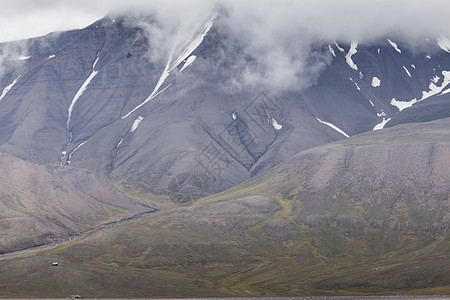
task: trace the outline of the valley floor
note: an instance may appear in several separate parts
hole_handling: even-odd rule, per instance
[[[409,296],[393,295],[391,296],[325,296],[301,297],[239,297],[217,298],[184,298],[184,300],[237,300],[241,299],[250,300],[443,300],[450,299],[450,296],[435,296],[431,295],[415,296]],[[126,298],[127,300],[147,299],[170,300],[177,300],[181,298]],[[68,299],[66,298],[41,298],[39,299],[51,300]],[[104,300],[115,300],[124,299],[124,298],[101,298]],[[15,300],[30,299],[28,298],[10,298]],[[96,298],[82,298],[85,299],[98,299]],[[0,298],[3,299],[8,299],[6,298]]]

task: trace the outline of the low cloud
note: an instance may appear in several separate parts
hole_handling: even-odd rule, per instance
[[[420,1],[416,0],[385,0],[371,1],[349,0],[301,0],[248,0],[244,1],[232,0],[198,0],[184,1],[183,0],[160,2],[136,1],[126,4],[121,1],[115,1],[116,11],[120,13],[130,8],[138,8],[139,12],[156,14],[159,26],[148,26],[149,37],[154,50],[153,57],[159,59],[161,53],[166,54],[183,44],[206,19],[219,10],[222,14],[221,21],[224,28],[230,30],[233,37],[238,39],[246,54],[254,60],[251,64],[243,64],[239,80],[235,81],[253,85],[275,86],[283,89],[292,87],[302,88],[312,84],[331,59],[329,51],[322,52],[314,47],[322,41],[369,42],[385,36],[403,38],[411,45],[419,45],[425,38],[441,35],[450,36],[447,13],[450,9],[450,2],[445,0]]]
[[[317,75],[329,63],[330,54],[321,52],[313,47],[319,41],[369,42],[384,36],[401,37],[405,39],[412,45],[419,44],[427,37],[443,35],[450,38],[450,28],[448,20],[450,1],[444,0],[376,0],[372,1],[350,0],[239,0],[183,0],[161,1],[135,0],[14,0],[3,6],[0,15],[0,28],[8,28],[10,36],[6,37],[0,30],[0,36],[3,40],[14,39],[14,34],[21,33],[19,39],[52,31],[83,27],[105,15],[134,14],[139,25],[146,30],[152,51],[150,55],[152,60],[167,59],[169,53],[180,48],[210,16],[219,11],[226,16],[221,18],[224,26],[237,38],[247,54],[253,58],[255,63],[243,66],[241,77],[247,84],[272,84],[283,88],[292,86],[301,87],[311,84]],[[154,16],[158,23],[148,23],[148,15]]]

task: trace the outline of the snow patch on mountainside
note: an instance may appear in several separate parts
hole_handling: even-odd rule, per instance
[[[354,83],[358,91],[359,90],[360,91],[361,90],[357,83],[350,77],[349,76],[350,81]]]
[[[123,142],[124,138],[121,138],[121,139],[117,145],[116,148],[119,148],[120,146]]]
[[[75,105],[79,99],[83,94],[92,80],[97,74],[98,72],[95,67],[99,59],[99,51],[95,60],[92,66],[92,71],[88,78],[84,82],[78,90],[72,100],[67,111],[66,129],[69,133],[69,138],[65,147],[62,152],[63,156],[60,159],[61,166],[62,165],[67,154],[66,150],[72,142],[72,134],[70,126],[72,115],[73,110]],[[70,161],[72,154],[87,142],[85,141],[80,144],[73,150],[69,154],[67,158],[67,164],[70,164]]]
[[[185,69],[191,65],[194,61],[196,58],[196,56],[195,55],[191,55],[185,62],[185,63],[182,68],[181,68],[179,72],[183,71]]]
[[[160,91],[159,91],[161,87],[167,78],[170,74],[170,72],[177,68],[181,63],[187,59],[202,42],[205,37],[214,24],[214,20],[217,16],[213,16],[204,26],[200,33],[182,49],[180,54],[176,59],[172,60],[174,49],[173,47],[168,60],[168,61],[154,89],[150,95],[142,102],[121,118],[123,119],[127,118],[131,114],[157,96],[170,86],[170,84],[165,87]],[[190,63],[192,63],[193,59],[192,60]]]
[[[345,57],[346,59],[347,64],[354,70],[357,71],[358,69],[357,65],[356,65],[352,59],[352,56],[357,53],[357,47],[358,43],[356,42],[352,42],[349,50]]]
[[[95,60],[93,65],[92,68],[94,71],[95,69],[95,68],[98,62],[99,58],[99,53],[98,51],[97,56],[96,60]]]
[[[422,91],[422,97],[419,99],[414,98],[414,99],[407,101],[399,101],[394,98],[391,101],[391,105],[395,106],[401,111],[411,106],[432,96],[436,95],[440,93],[445,94],[449,91],[442,92],[447,86],[450,82],[450,71],[442,71],[443,78],[442,84],[439,86],[436,85],[440,78],[437,75],[430,79],[429,91]]]
[[[323,121],[320,119],[316,117],[317,120],[321,123],[326,125],[330,127],[336,131],[340,133],[348,138],[350,136],[347,134],[342,130],[333,124],[325,121]]]
[[[373,129],[373,131],[379,130],[383,129],[386,124],[392,119],[390,118],[387,119],[383,118],[383,121],[375,126]]]
[[[183,49],[181,53],[177,58],[171,65],[169,69],[170,71],[174,69],[190,56],[194,50],[198,48],[198,47],[206,36],[209,31],[212,27],[214,23],[214,18],[215,20],[216,16],[213,16],[204,26],[200,33],[193,39],[187,47]]]
[[[379,87],[381,83],[380,79],[377,77],[373,77],[372,80],[371,84],[373,88],[374,87]]]
[[[281,130],[283,126],[277,122],[273,117],[272,119],[272,126],[273,126],[275,130]]]
[[[71,163],[71,159],[74,153],[87,142],[87,141],[88,140],[84,141],[81,143],[75,148],[71,151],[68,157],[67,164],[70,164]],[[65,152],[64,150],[63,152]]]
[[[70,131],[70,125],[73,109],[76,103],[83,94],[92,80],[97,74],[99,72],[94,69],[94,67],[98,60],[98,56],[96,60],[94,63],[92,68],[93,68],[92,72],[79,89],[73,98],[71,104],[69,105],[67,118],[66,125],[67,130]]]
[[[380,117],[385,117],[386,115],[386,114],[382,108],[380,113],[377,113],[377,116]]]
[[[392,105],[396,107],[397,107],[400,112],[405,109],[410,107],[414,104],[418,102],[415,98],[409,101],[398,101],[394,98],[393,98],[390,103]]]
[[[31,56],[22,56],[18,57],[18,60],[25,61],[23,60],[27,60],[31,58]]]
[[[432,78],[429,87],[430,91],[423,91],[422,94],[422,98],[419,100],[421,101],[432,96],[442,92],[447,86],[450,82],[450,71],[442,71],[443,79],[441,86],[436,86],[437,81],[435,82]],[[439,81],[439,76],[438,79]]]
[[[51,55],[46,59],[48,60],[56,57],[56,55]]]
[[[389,39],[386,40],[390,43],[390,44],[397,52],[401,54],[402,52],[398,47],[398,45],[394,42]]]
[[[328,45],[330,53],[334,56],[332,57],[336,57],[336,55],[334,49],[330,46],[332,45]]]
[[[346,51],[341,47],[339,46],[337,42],[335,42],[335,45],[340,52],[344,53]]]
[[[20,74],[13,82],[4,88],[0,97],[0,102],[6,95],[13,87],[17,82],[21,76]]]
[[[450,53],[450,40],[442,36],[438,39],[437,43],[441,49],[449,53]]]
[[[411,77],[411,75],[408,69],[404,66],[403,67],[403,68],[408,76]]]
[[[142,116],[138,116],[138,117],[133,123],[130,130],[131,133],[135,131],[139,126],[142,122],[144,118]]]

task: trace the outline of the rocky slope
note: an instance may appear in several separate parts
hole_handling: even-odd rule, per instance
[[[124,195],[109,183],[107,179],[89,171],[52,165],[43,166],[24,161],[8,154],[0,154],[0,167],[2,171],[0,175],[0,236],[0,253],[13,251],[44,244],[64,239],[90,229],[101,224],[124,216],[134,211],[143,210],[136,201]]]
[[[307,84],[285,87],[270,87],[263,84],[248,84],[244,79],[246,70],[260,70],[254,54],[247,52],[245,42],[228,27],[223,16],[215,19],[203,20],[186,44],[174,49],[173,57],[156,57],[157,45],[151,32],[158,31],[158,22],[151,18],[138,20],[128,17],[102,19],[87,28],[20,42],[3,44],[0,48],[4,56],[13,48],[25,45],[21,54],[9,55],[0,82],[3,91],[0,102],[0,150],[37,164],[54,163],[68,164],[108,175],[120,189],[143,196],[164,193],[174,201],[184,202],[189,201],[192,190],[201,191],[196,197],[221,191],[264,172],[305,149],[385,126],[448,117],[450,56],[443,44],[431,38],[416,47],[399,38],[392,40],[384,39],[368,43],[337,43],[333,41],[316,43],[309,49],[306,69],[311,68]],[[179,178],[193,178],[194,184],[180,184],[174,187]]]
[[[355,294],[404,293],[449,294],[449,277],[450,173],[450,131],[450,118],[427,123],[405,124],[331,143],[304,151],[267,173],[223,193],[198,201],[193,205],[165,210],[131,222],[99,231],[85,238],[40,254],[18,256],[0,261],[0,270],[10,275],[0,285],[6,296],[62,296],[74,293],[97,297],[120,296],[215,296],[222,295],[257,296],[329,294]],[[60,261],[58,269],[50,270],[49,261]],[[35,285],[37,275],[40,286]]]

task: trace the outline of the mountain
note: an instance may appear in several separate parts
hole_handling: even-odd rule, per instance
[[[105,223],[145,209],[138,202],[126,196],[119,191],[106,179],[90,171],[55,165],[38,165],[24,161],[8,154],[0,154],[0,164],[2,172],[0,178],[2,183],[0,187],[0,226],[1,230],[0,253],[13,251],[66,239]]]
[[[277,88],[245,83],[244,70],[262,68],[254,56],[245,49],[245,43],[228,28],[220,16],[203,22],[185,44],[173,50],[172,56],[155,60],[152,55],[158,50],[151,33],[158,28],[158,22],[151,18],[137,21],[130,17],[105,18],[84,29],[54,34],[22,42],[1,44],[2,54],[7,53],[25,43],[22,55],[11,56],[0,82],[3,90],[0,102],[0,151],[37,164],[61,164],[89,170],[108,176],[122,191],[150,199],[152,195],[161,194],[176,202],[188,202],[192,199],[222,191],[266,171],[303,150],[360,133],[404,123],[429,121],[449,116],[449,79],[450,61],[446,39],[427,39],[417,48],[400,39],[382,39],[368,43],[315,42],[311,46],[307,67],[317,70],[309,77],[310,84]]]
[[[61,297],[75,293],[92,297],[207,296],[255,296],[400,294],[449,294],[449,271],[450,179],[448,172],[450,165],[450,117],[432,122],[401,125],[375,132],[370,132],[303,151],[266,173],[223,193],[203,199],[189,206],[166,209],[129,222],[99,230],[85,237],[40,253],[14,254],[0,260],[0,270],[9,274],[0,284],[4,296],[44,296]],[[51,261],[59,261],[57,269],[50,266]]]
[[[106,17],[83,29],[57,33],[28,40],[0,44],[0,203],[0,297],[66,297],[69,293],[101,297],[195,296],[414,293],[449,294],[449,204],[450,42],[445,37],[429,37],[416,44],[395,34],[374,40],[358,42],[315,39],[300,47],[294,57],[285,58],[287,74],[275,73],[278,56],[261,61],[260,49],[249,47],[246,37],[231,29],[224,13],[204,20],[186,36],[169,36],[155,17]],[[52,261],[61,262],[57,268],[49,268]]]

